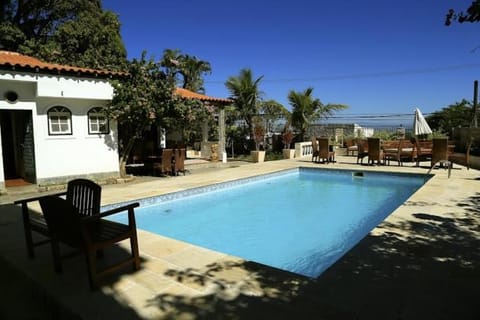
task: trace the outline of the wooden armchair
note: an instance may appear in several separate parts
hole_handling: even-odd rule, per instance
[[[99,214],[100,210],[101,192],[101,187],[93,181],[85,179],[75,179],[68,182],[67,189],[65,192],[55,193],[54,196],[66,196],[66,201],[74,207],[81,216],[93,216]],[[13,204],[20,204],[22,209],[22,214],[27,251],[29,258],[34,258],[34,247],[45,244],[50,242],[50,233],[43,215],[37,214],[30,214],[28,206],[28,203],[40,200],[46,196],[40,196],[16,201]],[[43,239],[35,242],[32,233],[33,231],[42,235]]]
[[[71,202],[56,196],[47,196],[39,199],[40,204],[45,217],[51,241],[52,251],[55,269],[58,273],[62,271],[60,248],[58,244],[63,243],[84,253],[85,253],[86,259],[89,283],[91,289],[95,289],[98,284],[98,278],[125,266],[131,265],[135,270],[139,270],[140,262],[134,212],[134,208],[139,206],[139,203],[134,203],[110,210],[91,216],[83,215],[79,214],[78,209],[73,206]],[[100,271],[97,266],[97,253],[104,249],[112,246],[121,241],[126,239],[130,239],[131,255],[124,260],[111,265]],[[128,211],[128,225],[123,224],[103,219],[105,217],[123,211]]]

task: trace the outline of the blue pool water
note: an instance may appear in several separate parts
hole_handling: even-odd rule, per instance
[[[356,176],[352,171],[299,168],[278,174],[221,185],[194,191],[191,195],[178,194],[146,200],[136,212],[137,226],[142,229],[211,249],[311,277],[317,277],[349,250],[426,182],[429,176],[417,175],[388,174],[363,172],[363,176]],[[126,221],[126,216],[119,216],[116,221]]]

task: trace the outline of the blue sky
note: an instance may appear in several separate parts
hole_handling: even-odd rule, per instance
[[[302,91],[310,86],[314,88],[314,96],[324,103],[341,103],[350,106],[340,115],[387,114],[411,114],[417,106],[426,115],[463,99],[473,100],[473,82],[480,77],[480,24],[454,24],[449,27],[444,26],[445,15],[450,7],[464,11],[472,0],[404,0],[395,2],[382,0],[358,1],[354,0],[334,1],[299,0],[247,0],[237,1],[213,0],[135,1],[103,0],[103,7],[118,14],[122,25],[121,33],[130,58],[138,58],[145,49],[150,57],[160,59],[164,49],[179,49],[183,53],[192,55],[211,63],[212,74],[205,77],[206,94],[219,97],[228,97],[229,93],[224,84],[229,77],[238,75],[242,68],[250,68],[256,77],[264,76],[260,86],[265,99],[275,99],[289,108],[287,97],[289,90]]]

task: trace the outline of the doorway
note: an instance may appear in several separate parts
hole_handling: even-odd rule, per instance
[[[3,167],[6,187],[24,185],[36,183],[34,148],[33,131],[32,112],[27,110],[0,110],[0,116],[1,140],[3,159]]]

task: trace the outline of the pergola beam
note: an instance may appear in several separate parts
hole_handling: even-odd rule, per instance
[[[175,94],[182,97],[181,98],[198,100],[205,104],[209,104],[217,107],[218,111],[218,118],[219,136],[218,153],[222,160],[223,163],[227,161],[225,144],[225,106],[231,104],[233,101],[229,99],[212,97],[197,93],[186,89],[180,88],[175,88]],[[208,125],[206,121],[202,125],[202,142],[208,142]]]

